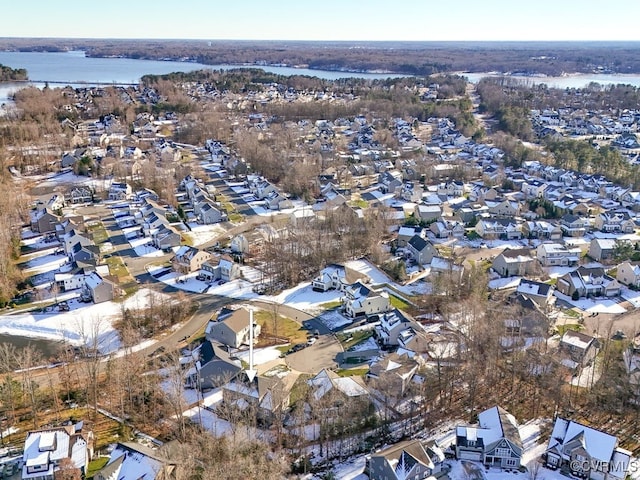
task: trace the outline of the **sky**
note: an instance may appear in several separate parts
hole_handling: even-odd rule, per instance
[[[640,41],[640,31],[637,27],[640,10],[640,0],[339,0],[113,0],[98,2],[87,0],[15,0],[3,5],[0,15],[0,37],[123,38],[152,38],[183,39],[395,41]]]

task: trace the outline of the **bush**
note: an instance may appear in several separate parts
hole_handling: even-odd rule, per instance
[[[580,297],[579,294],[579,293],[577,290],[573,292],[572,297],[571,297],[573,301],[578,301]]]

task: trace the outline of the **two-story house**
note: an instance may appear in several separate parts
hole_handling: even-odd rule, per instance
[[[250,336],[250,313],[247,308],[242,307],[235,310],[224,308],[220,311],[215,321],[211,320],[208,324],[205,331],[205,336],[209,341],[221,343],[230,347],[237,348],[244,344],[248,343]],[[254,340],[260,333],[261,327],[254,320],[253,331]]]
[[[177,250],[175,255],[171,261],[174,270],[182,274],[186,274],[195,272],[201,269],[203,264],[211,259],[211,254],[203,250],[200,250],[194,247],[186,246],[182,246]]]
[[[386,291],[380,290],[375,290],[365,285],[359,281],[345,288],[345,296],[343,300],[344,311],[347,316],[351,317],[355,317],[363,315],[370,315],[388,312],[391,308],[391,304],[389,299],[389,295]]]
[[[634,265],[629,262],[624,262],[617,266],[616,280],[621,283],[635,288],[640,288],[640,265]]]
[[[515,417],[498,405],[482,412],[478,416],[478,426],[456,426],[455,454],[457,459],[479,461],[489,466],[498,466],[502,468],[516,469],[520,467],[523,450],[522,442]]]
[[[618,438],[596,429],[568,419],[557,417],[545,453],[547,467],[554,469],[566,466],[573,475],[592,480],[622,480],[630,473],[631,461],[631,452],[618,447]]]
[[[533,269],[534,259],[531,253],[531,250],[526,248],[518,249],[513,249],[507,248],[500,253],[492,262],[492,267],[501,277],[520,276],[524,276]]]
[[[576,265],[578,262],[582,253],[579,247],[570,247],[556,243],[543,243],[538,246],[536,250],[536,256],[539,262],[544,266],[569,266]]]
[[[367,468],[369,478],[385,480],[404,480],[409,479],[424,480],[437,475],[444,470],[444,454],[438,445],[434,442],[429,442],[417,439],[403,441],[371,455]]]
[[[24,444],[22,478],[32,480],[54,480],[55,472],[59,470],[64,459],[68,459],[83,477],[93,454],[93,432],[89,430],[84,430],[81,422],[77,424],[28,432]]]

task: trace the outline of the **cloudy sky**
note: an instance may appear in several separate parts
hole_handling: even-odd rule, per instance
[[[141,38],[287,40],[503,41],[620,40],[640,40],[640,29],[636,26],[640,13],[640,1],[636,0],[431,0],[185,0],[112,0],[97,2],[86,0],[14,0],[0,9],[1,37]]]

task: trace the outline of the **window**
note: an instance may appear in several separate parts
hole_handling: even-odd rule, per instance
[[[511,450],[508,448],[496,448],[495,453],[497,456],[504,457],[509,457],[511,454]]]
[[[511,467],[516,466],[517,462],[516,463],[516,459],[511,459],[511,458],[506,460],[506,465]]]

